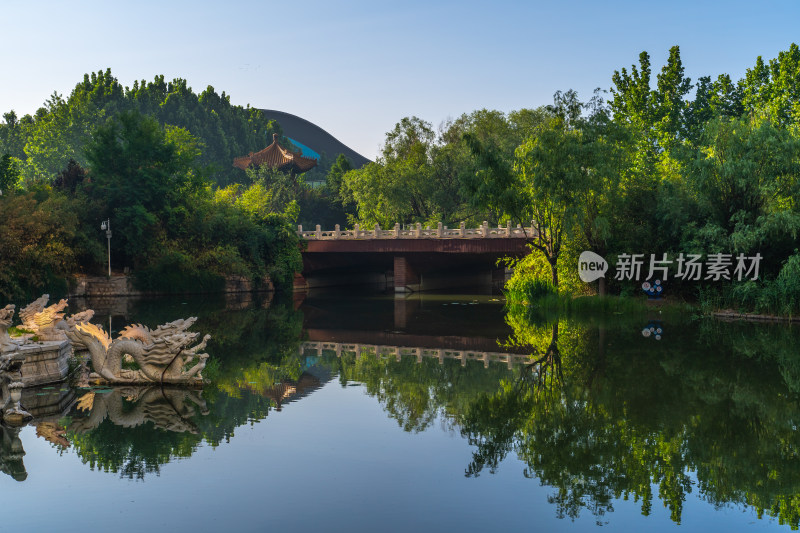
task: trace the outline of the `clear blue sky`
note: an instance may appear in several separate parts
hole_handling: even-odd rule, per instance
[[[230,95],[232,103],[291,112],[316,123],[365,156],[375,158],[387,132],[404,116],[415,115],[438,126],[444,119],[484,107],[507,111],[551,103],[554,91],[574,88],[586,100],[595,87],[609,88],[612,71],[635,63],[641,50],[650,52],[654,71],[661,67],[671,45],[679,45],[689,77],[728,73],[738,80],[760,55],[768,60],[800,39],[800,1],[710,2],[697,1],[647,2],[598,1],[594,2],[417,2],[244,1],[140,1],[133,3],[76,0],[69,2],[4,2],[0,9],[0,111],[14,110],[20,115],[33,112],[55,91],[67,96],[84,73],[110,68],[123,85],[160,75],[185,78],[196,92],[210,85]]]

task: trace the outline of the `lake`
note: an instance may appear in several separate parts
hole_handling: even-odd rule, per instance
[[[626,531],[791,530],[800,522],[800,330],[786,325],[718,322],[654,309],[639,315],[555,315],[506,305],[501,296],[486,293],[413,295],[409,297],[337,291],[284,298],[261,296],[74,302],[73,312],[89,305],[99,311],[94,321],[117,333],[130,322],[151,326],[190,316],[200,317],[192,330],[213,335],[207,349],[212,361],[204,373],[209,382],[201,389],[55,385],[26,391],[22,403],[37,419],[21,429],[1,427],[0,476],[5,526],[9,531],[54,530],[258,531],[288,528],[300,531],[577,531],[596,530]]]

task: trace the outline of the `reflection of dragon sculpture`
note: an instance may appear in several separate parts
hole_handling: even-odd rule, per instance
[[[130,428],[139,426],[150,421],[158,428],[180,433],[185,432],[197,433],[198,429],[191,420],[195,413],[195,406],[199,407],[201,414],[206,415],[208,411],[206,404],[197,391],[181,389],[166,389],[159,387],[140,387],[127,386],[117,387],[110,391],[101,393],[88,392],[78,401],[78,410],[89,411],[88,417],[73,417],[68,431],[83,432],[95,429],[101,422],[107,418],[116,425]]]
[[[208,354],[198,352],[204,349],[210,336],[206,335],[198,345],[189,347],[200,334],[186,331],[195,321],[196,317],[169,323],[152,330],[141,325],[127,326],[120,337],[112,341],[102,328],[90,323],[79,323],[67,331],[67,335],[74,345],[83,345],[88,349],[94,373],[88,377],[115,383],[201,383],[203,379],[201,373],[206,364]],[[139,369],[126,369],[121,366],[129,359],[125,356],[130,356]],[[189,366],[196,359],[196,364]]]

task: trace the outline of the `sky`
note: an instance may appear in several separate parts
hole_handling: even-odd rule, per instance
[[[128,3],[101,1],[48,2],[1,0],[0,11],[0,112],[15,111],[20,115],[35,112],[54,91],[66,97],[86,73],[109,68],[124,86],[162,74],[168,79],[184,78],[197,93],[210,86],[229,95],[232,103],[288,112],[312,121],[370,160],[376,157],[388,131],[404,116],[417,116],[436,127],[449,118],[483,108],[507,111],[549,104],[555,91],[573,89],[586,101],[595,88],[609,89],[613,72],[637,62],[640,51],[649,51],[654,73],[665,63],[670,46],[679,45],[687,77],[727,73],[739,80],[760,55],[768,60],[800,40],[800,1],[689,1],[651,2],[634,1],[486,2],[289,1],[141,1]]]

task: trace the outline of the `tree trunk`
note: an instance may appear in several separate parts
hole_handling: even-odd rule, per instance
[[[599,296],[606,296],[606,281],[604,277],[600,277],[599,279],[598,292]]]
[[[553,287],[557,289],[558,287],[559,282],[558,273],[558,268],[556,262],[551,262],[552,277],[552,281]]]

